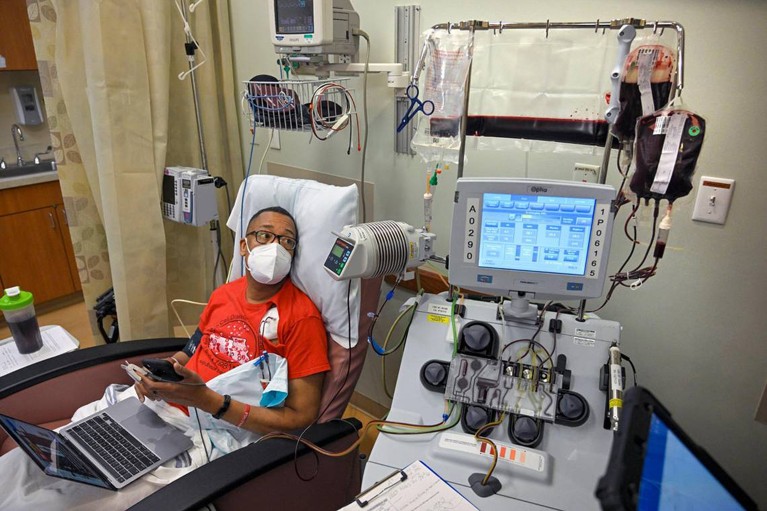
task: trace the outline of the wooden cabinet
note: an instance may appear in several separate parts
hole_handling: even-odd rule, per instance
[[[17,285],[34,294],[36,304],[78,292],[81,288],[61,195],[57,181],[27,186],[0,190],[0,281],[4,288]]]
[[[29,20],[27,12],[27,5],[26,0],[0,0],[0,56],[5,57],[5,67],[0,70],[37,70],[37,63]]]

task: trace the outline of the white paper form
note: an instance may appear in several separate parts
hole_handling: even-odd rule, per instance
[[[434,472],[424,463],[420,460],[414,462],[403,470],[395,472],[389,477],[360,494],[355,501],[345,507],[341,511],[363,510],[368,511],[477,511],[476,507],[457,491]]]
[[[79,347],[79,342],[68,332],[62,327],[57,325],[41,326],[41,331],[43,342],[43,347],[39,350],[33,353],[27,354],[20,354],[14,342],[12,337],[0,341],[0,376],[3,376],[21,368],[46,359],[68,352],[75,350]]]

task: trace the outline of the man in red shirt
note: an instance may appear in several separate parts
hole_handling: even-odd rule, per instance
[[[247,261],[248,275],[215,289],[201,317],[199,327],[184,350],[171,357],[176,372],[185,378],[181,383],[158,382],[144,376],[135,388],[141,398],[160,399],[186,407],[195,407],[237,426],[257,433],[304,428],[318,417],[324,373],[330,369],[327,354],[327,334],[319,312],[309,298],[292,283],[288,275],[298,244],[298,230],[290,213],[278,206],[259,211],[249,221],[245,237],[240,243],[240,253]],[[283,406],[276,408],[257,407],[255,403],[243,403],[213,391],[203,383],[261,355],[264,351],[285,357],[288,364],[288,395]],[[277,335],[270,340],[267,330]]]

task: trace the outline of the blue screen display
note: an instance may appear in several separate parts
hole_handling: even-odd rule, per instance
[[[590,239],[596,203],[596,199],[488,193],[483,193],[483,199],[478,266],[486,268],[550,273],[581,276],[585,274]]]
[[[665,511],[669,510],[682,511],[686,510],[705,511],[740,510],[744,509],[722,484],[716,478],[661,420],[653,414],[651,422],[639,491],[638,511]]]

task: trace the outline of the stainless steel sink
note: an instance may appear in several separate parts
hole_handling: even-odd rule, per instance
[[[44,160],[37,164],[30,162],[21,166],[15,165],[9,165],[4,169],[0,169],[0,179],[6,178],[23,176],[41,173],[45,172],[56,171],[56,165],[54,160]]]

